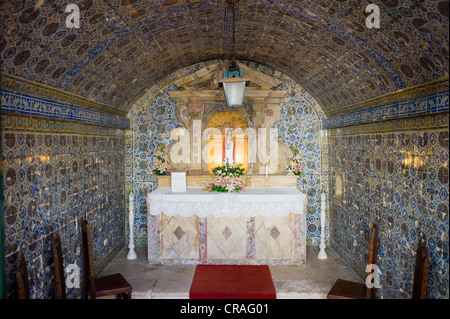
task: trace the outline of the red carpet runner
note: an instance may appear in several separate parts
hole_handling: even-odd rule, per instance
[[[194,275],[189,294],[190,299],[276,299],[276,292],[268,265],[197,265]]]

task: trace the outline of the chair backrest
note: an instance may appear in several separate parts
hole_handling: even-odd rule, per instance
[[[89,225],[86,219],[82,219],[81,222],[83,254],[84,263],[85,293],[85,298],[87,298],[88,288],[89,286],[90,290],[91,298],[94,299],[96,298],[95,275],[92,242],[92,238]]]
[[[370,232],[369,249],[368,264],[376,264],[377,260],[378,239],[378,226],[375,222],[371,227]]]
[[[55,235],[55,239],[53,245],[54,263],[55,271],[56,293],[56,299],[66,299],[66,290],[64,273],[64,269],[62,253],[62,249],[60,237],[58,233]]]
[[[371,227],[369,237],[370,235],[369,244],[369,249],[368,264],[376,264],[377,260],[378,237],[378,226],[375,222]],[[375,297],[375,292],[376,292],[374,288],[368,288],[366,285],[366,298],[369,299],[374,299]],[[367,275],[369,276],[371,273],[368,272]]]
[[[414,277],[413,286],[412,299],[426,299],[428,283],[429,268],[432,263],[430,253],[426,249],[425,245],[425,241],[419,238],[419,242],[416,254],[416,259]]]
[[[18,299],[30,299],[30,290],[29,285],[28,272],[26,263],[24,255],[20,255],[19,269],[16,274],[17,285],[18,293]]]

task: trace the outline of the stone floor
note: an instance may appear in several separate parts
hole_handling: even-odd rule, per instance
[[[272,276],[278,299],[319,299],[326,298],[327,293],[338,278],[361,282],[365,282],[330,248],[325,248],[328,258],[320,261],[317,257],[319,248],[315,246],[307,246],[307,263],[302,265],[278,266],[269,266]],[[135,251],[139,257],[134,260],[126,260],[128,249],[124,248],[103,271],[100,276],[120,272],[133,287],[132,297],[136,299],[188,299],[189,291],[195,269],[195,266],[177,265],[149,265],[146,260],[147,256],[146,247],[138,247]]]

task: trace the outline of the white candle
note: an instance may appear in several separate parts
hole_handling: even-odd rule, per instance
[[[268,167],[266,163],[266,179],[268,179]]]

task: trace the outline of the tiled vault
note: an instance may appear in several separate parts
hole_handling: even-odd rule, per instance
[[[111,1],[75,0],[69,2],[80,6],[80,28],[67,28],[66,23],[69,13],[64,13],[68,2],[63,0],[3,1],[1,5],[1,29],[0,53],[3,61],[1,71],[73,93],[126,111],[140,95],[143,89],[150,87],[175,70],[203,61],[230,58],[232,41],[232,13],[227,0],[121,0]],[[245,0],[238,3],[236,10],[236,59],[258,62],[287,74],[316,98],[326,114],[342,107],[390,92],[448,76],[448,1],[442,0],[405,1],[391,0],[378,1],[381,25],[379,29],[366,27],[366,6],[371,2],[334,0],[326,1]]]

